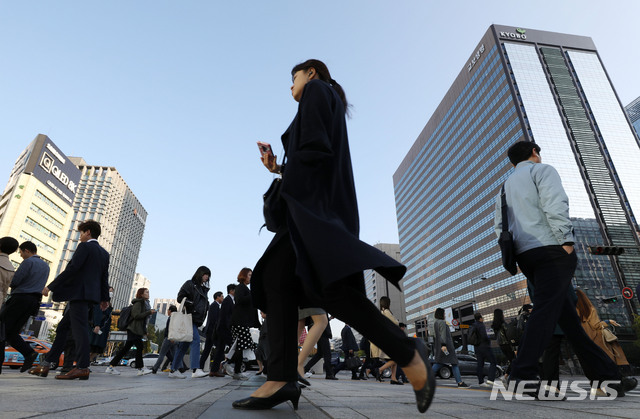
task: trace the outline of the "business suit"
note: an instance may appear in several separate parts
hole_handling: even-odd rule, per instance
[[[200,369],[204,369],[204,365],[214,345],[216,324],[219,317],[220,307],[219,303],[215,301],[210,305],[207,317],[206,336],[205,346],[200,359]]]
[[[98,243],[94,238],[85,242],[79,243],[70,261],[64,271],[49,284],[48,289],[53,292],[53,300],[57,302],[68,301],[69,307],[58,325],[54,342],[45,359],[48,362],[55,362],[63,351],[68,334],[72,333],[76,342],[76,368],[81,369],[89,367],[89,356],[88,313],[90,305],[110,300],[109,293],[108,277],[109,255]]]
[[[233,297],[231,295],[227,295],[223,301],[220,309],[216,326],[216,333],[215,343],[216,349],[213,362],[211,368],[212,372],[216,372],[220,369],[220,364],[224,358],[226,346],[231,347],[232,343],[231,326],[231,320],[235,305]]]

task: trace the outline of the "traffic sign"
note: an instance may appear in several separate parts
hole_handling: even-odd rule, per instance
[[[633,297],[633,291],[631,288],[627,287],[626,287],[622,289],[622,294],[625,299],[632,299]]]
[[[458,326],[459,324],[458,320],[456,319],[452,319],[451,324],[454,326]]]

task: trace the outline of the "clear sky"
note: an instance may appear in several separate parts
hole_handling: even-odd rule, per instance
[[[361,239],[369,243],[398,242],[392,175],[491,23],[592,37],[623,105],[640,96],[638,38],[639,1],[554,0],[518,1],[378,1],[374,0],[284,1],[123,1],[95,2],[58,0],[54,2],[6,0],[0,3],[0,185],[5,183],[17,156],[38,133],[47,134],[66,155],[84,157],[89,164],[115,166],[149,213],[137,270],[151,280],[151,298],[175,298],[180,285],[202,264],[212,269],[212,290],[224,290],[244,265],[252,268],[273,235],[265,230],[258,234],[262,222],[262,196],[273,178],[260,164],[256,140],[271,142],[277,155],[283,150],[279,139],[298,109],[290,94],[290,68],[309,57],[324,60],[353,105],[353,115],[348,124],[361,221]]]

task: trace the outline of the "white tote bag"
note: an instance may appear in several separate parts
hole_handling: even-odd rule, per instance
[[[186,313],[186,308],[184,307],[185,297],[179,305],[178,311],[171,314],[170,318],[168,335],[168,339],[175,342],[191,342],[193,339],[193,331],[192,316],[190,313]]]

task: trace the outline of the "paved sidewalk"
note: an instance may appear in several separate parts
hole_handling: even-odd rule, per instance
[[[88,381],[61,382],[53,378],[53,374],[46,378],[35,377],[5,368],[0,376],[0,418],[46,417],[51,418],[98,418],[127,416],[131,417],[186,418],[299,418],[307,419],[326,418],[412,418],[420,417],[439,418],[568,418],[586,419],[603,417],[640,418],[640,390],[634,390],[625,397],[612,401],[507,401],[500,399],[493,401],[489,400],[490,390],[473,386],[468,389],[458,389],[452,380],[439,380],[435,399],[426,415],[421,416],[417,411],[411,385],[395,386],[370,379],[366,381],[351,381],[348,373],[341,374],[338,381],[329,381],[319,377],[311,377],[312,387],[303,390],[298,410],[294,411],[290,403],[282,404],[269,411],[248,411],[236,410],[231,407],[231,401],[250,395],[265,379],[248,373],[251,378],[247,381],[235,381],[230,378],[169,379],[166,373],[139,377],[135,375],[136,370],[120,366],[121,376],[105,375],[103,367],[92,367],[93,373]]]

